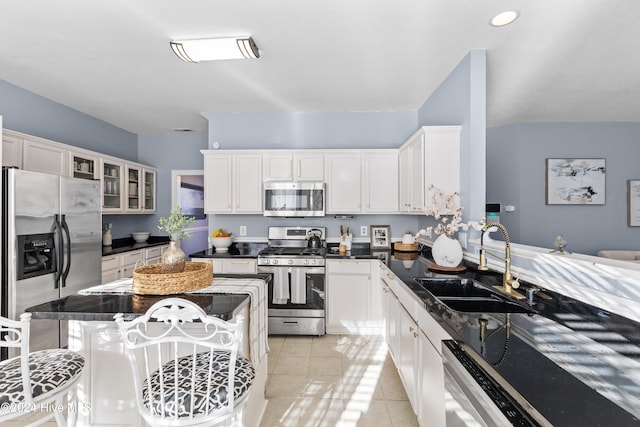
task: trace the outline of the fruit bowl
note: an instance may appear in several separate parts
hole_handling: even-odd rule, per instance
[[[147,232],[134,232],[136,233],[131,233],[131,235],[135,242],[139,243],[143,243],[147,241],[151,233]]]
[[[228,252],[228,250],[232,243],[232,237],[212,237],[211,240],[212,244],[215,248],[217,253],[221,253]]]

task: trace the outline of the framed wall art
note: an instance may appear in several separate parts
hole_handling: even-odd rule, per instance
[[[551,205],[605,205],[605,186],[606,160],[602,158],[547,158],[546,163],[546,204]]]
[[[640,180],[627,180],[627,204],[628,210],[627,214],[628,222],[628,226],[640,226]]]
[[[390,238],[391,240],[390,231],[390,225],[371,225],[370,227],[371,249],[390,249],[391,245]]]

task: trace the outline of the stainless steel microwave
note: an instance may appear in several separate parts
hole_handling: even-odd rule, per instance
[[[293,217],[316,217],[325,215],[325,184],[322,182],[264,182],[264,216]]]

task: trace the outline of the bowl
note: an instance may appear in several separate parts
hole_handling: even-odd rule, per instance
[[[211,240],[212,244],[215,248],[217,253],[221,253],[228,252],[228,250],[232,243],[232,237],[212,237]]]
[[[135,242],[139,243],[143,243],[147,241],[151,233],[147,232],[134,232],[136,233],[131,233],[131,235]]]

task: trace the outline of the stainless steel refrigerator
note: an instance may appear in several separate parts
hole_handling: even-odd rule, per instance
[[[28,307],[49,301],[63,298],[85,288],[101,283],[101,198],[99,181],[73,178],[15,169],[3,169],[2,234],[2,285],[0,289],[1,315],[15,320]],[[67,338],[66,322],[42,320],[33,320],[31,326],[30,351],[66,346]],[[2,354],[1,359],[7,358],[7,354]]]

